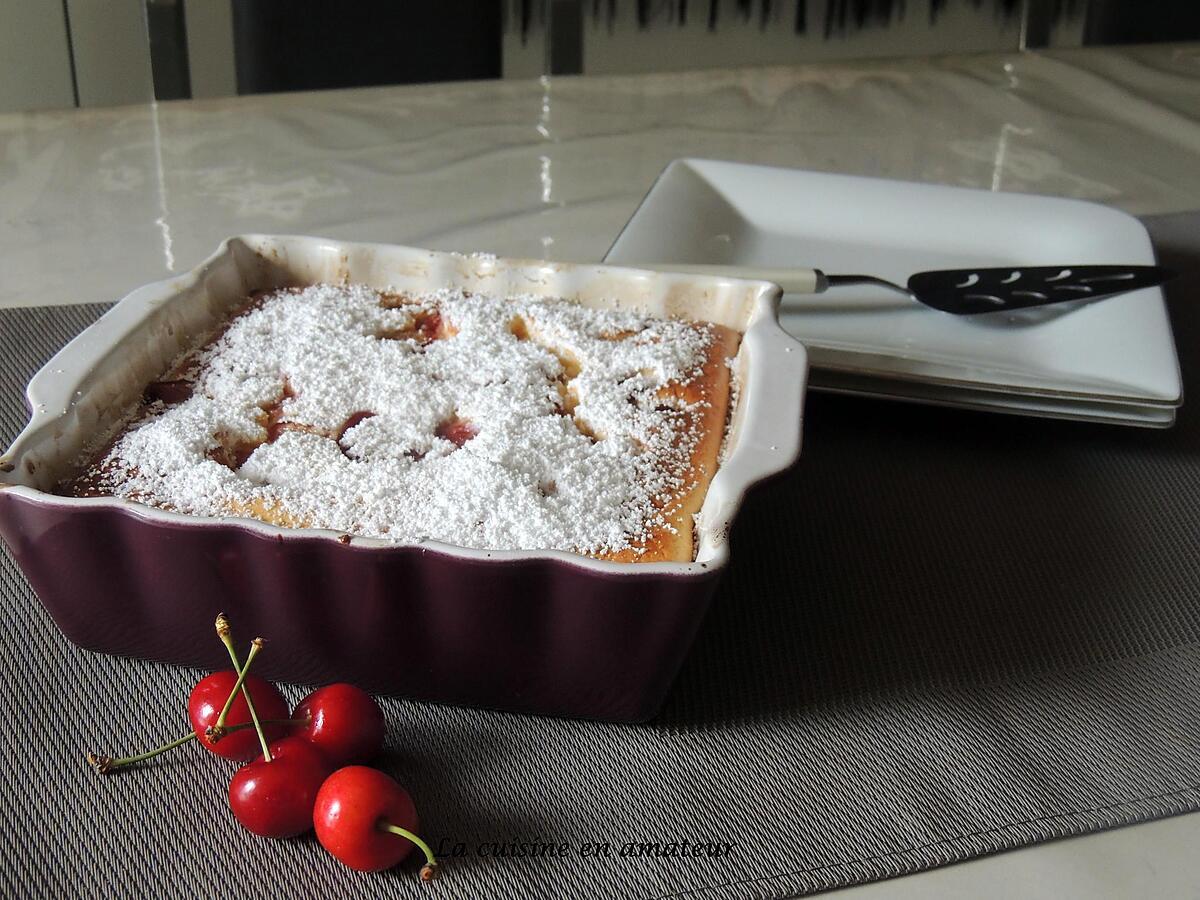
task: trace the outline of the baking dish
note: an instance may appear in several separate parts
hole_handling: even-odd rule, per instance
[[[133,291],[47,363],[28,386],[31,421],[0,460],[0,535],[64,635],[87,649],[205,667],[228,664],[209,630],[216,612],[226,610],[245,639],[259,633],[272,639],[260,673],[276,679],[303,682],[348,680],[383,694],[549,715],[641,722],[657,713],[697,630],[728,557],[728,529],[747,488],[789,466],[799,454],[801,415],[807,367],[805,351],[777,324],[779,289],[768,283],[575,264],[500,259],[308,237],[249,235],[231,238],[193,272]],[[255,289],[344,280],[417,292],[447,285],[478,292],[556,296],[591,306],[632,308],[647,314],[717,321],[744,333],[734,368],[740,389],[721,463],[697,519],[697,554],[693,563],[614,563],[557,551],[482,551],[429,542],[408,546],[312,529],[285,529],[248,519],[190,517],[113,498],[72,498],[51,493],[89,445],[118,422],[145,387]]]

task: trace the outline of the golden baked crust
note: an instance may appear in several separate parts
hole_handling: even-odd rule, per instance
[[[691,452],[690,464],[684,478],[684,488],[662,499],[661,513],[667,524],[656,526],[644,544],[615,552],[591,554],[599,558],[622,562],[688,562],[694,559],[694,516],[701,508],[710,483],[716,472],[731,401],[731,370],[727,362],[737,354],[740,336],[736,331],[716,324],[706,324],[712,335],[700,374],[685,384],[670,382],[658,390],[661,398],[678,397],[687,403],[688,429],[699,436]]]

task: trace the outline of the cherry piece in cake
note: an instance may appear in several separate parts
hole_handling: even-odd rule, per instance
[[[470,421],[457,416],[455,416],[440,423],[435,430],[435,436],[447,440],[454,444],[459,448],[463,447],[467,442],[477,436],[478,430]]]

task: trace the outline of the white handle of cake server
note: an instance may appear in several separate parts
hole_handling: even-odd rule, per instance
[[[828,286],[824,273],[817,269],[752,267],[729,265],[710,265],[675,263],[633,263],[634,267],[663,272],[671,272],[743,279],[768,281],[779,285],[785,293],[804,294],[822,293]]]

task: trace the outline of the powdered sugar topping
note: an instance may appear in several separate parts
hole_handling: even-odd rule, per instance
[[[713,335],[707,326],[533,297],[500,298],[448,290],[409,298],[355,285],[317,285],[268,295],[233,321],[222,336],[191,359],[182,374],[186,398],[163,395],[149,404],[87,477],[97,491],[195,515],[216,516],[252,512],[276,521],[411,543],[434,539],[461,546],[492,549],[558,549],[597,554],[639,549],[653,530],[669,527],[670,503],[689,489],[699,407],[672,388],[697,378]]]

